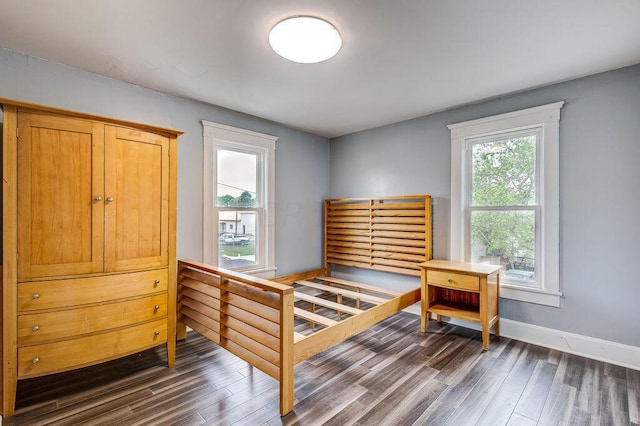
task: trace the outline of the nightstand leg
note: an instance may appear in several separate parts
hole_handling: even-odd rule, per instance
[[[483,324],[482,331],[483,350],[488,350],[489,346],[489,337],[490,339],[489,327],[484,325]]]
[[[498,318],[495,323],[494,326],[494,333],[496,337],[499,337],[500,335],[500,319]]]

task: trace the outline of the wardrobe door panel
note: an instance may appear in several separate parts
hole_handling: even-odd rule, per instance
[[[105,247],[105,267],[107,272],[131,270],[163,266],[167,266],[168,246],[169,147],[169,138],[143,131],[113,126],[106,126],[105,169],[106,176],[105,189],[106,198],[105,213],[106,242]]]
[[[104,205],[102,201],[104,182],[104,171],[103,167],[104,143],[103,126],[84,120],[39,114],[19,112],[18,117],[18,279],[103,272],[103,223]]]

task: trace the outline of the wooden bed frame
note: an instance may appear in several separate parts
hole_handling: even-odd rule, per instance
[[[283,416],[294,409],[294,365],[338,343],[413,304],[420,301],[420,286],[403,293],[330,277],[330,267],[337,264],[420,277],[419,263],[431,259],[431,197],[427,195],[366,199],[333,199],[325,201],[325,268],[267,280],[191,261],[180,261],[178,265],[178,338],[184,338],[186,325],[280,382],[280,412]],[[308,323],[311,330],[299,332],[301,322]]]

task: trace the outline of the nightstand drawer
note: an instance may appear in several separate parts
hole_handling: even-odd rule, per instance
[[[441,271],[429,270],[427,273],[427,282],[431,285],[469,291],[479,292],[479,277],[475,276]]]

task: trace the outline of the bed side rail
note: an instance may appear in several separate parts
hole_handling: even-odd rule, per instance
[[[293,410],[293,317],[293,307],[294,301],[293,288],[290,286],[192,261],[179,261],[178,266],[178,321],[208,338],[214,342],[280,382],[280,399],[281,415]]]

